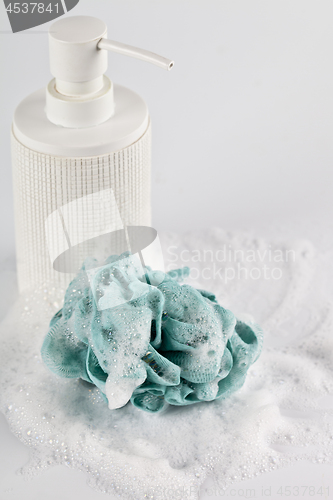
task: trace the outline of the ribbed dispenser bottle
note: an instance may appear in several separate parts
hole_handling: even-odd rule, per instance
[[[127,237],[122,230],[128,226],[151,226],[150,189],[151,147],[151,129],[148,109],[143,99],[131,90],[115,84],[104,74],[108,64],[108,50],[145,60],[168,70],[172,68],[173,62],[155,54],[120,43],[107,40],[107,29],[104,22],[93,17],[77,16],[63,18],[52,25],[49,32],[50,64],[53,79],[46,87],[31,94],[20,103],[15,112],[12,129],[12,151],[18,279],[20,291],[39,287],[51,281],[64,288],[73,276],[74,268],[69,265],[64,272],[59,271],[59,258],[71,249],[78,263],[89,255],[98,235],[118,233],[119,249],[113,237],[113,249],[115,253],[122,247],[121,240]]]

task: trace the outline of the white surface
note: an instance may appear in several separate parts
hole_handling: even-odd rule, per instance
[[[29,450],[16,438],[10,433],[8,426],[2,414],[0,414],[0,440],[2,445],[0,451],[1,478],[0,495],[1,500],[34,500],[42,498],[49,500],[70,500],[74,498],[80,500],[89,500],[116,499],[117,497],[94,491],[87,484],[87,477],[82,473],[63,466],[54,467],[28,480],[18,474],[18,469],[25,465],[29,457]],[[333,467],[326,465],[316,466],[307,462],[303,462],[286,469],[263,475],[256,479],[237,483],[228,489],[223,489],[223,485],[217,485],[211,481],[207,481],[203,486],[200,500],[205,500],[227,498],[250,498],[254,500],[269,498],[274,500],[288,496],[292,498],[301,498],[305,500],[327,500],[331,498],[333,485]],[[166,491],[165,500],[174,500]],[[314,495],[309,494],[309,487],[315,491]],[[322,495],[316,494],[322,490]],[[283,495],[276,493],[282,491]],[[292,495],[287,495],[290,490]]]
[[[0,414],[0,439],[2,445],[0,451],[1,477],[0,496],[1,500],[34,500],[38,498],[47,498],[47,500],[70,500],[74,498],[82,500],[101,500],[107,498],[111,500],[118,497],[108,495],[92,490],[87,484],[87,477],[81,472],[72,470],[64,466],[58,466],[43,472],[31,480],[27,480],[17,473],[18,468],[24,466],[29,456],[28,449],[23,445],[10,433],[8,426],[2,414]],[[304,462],[285,469],[264,475],[254,480],[240,482],[225,490],[222,485],[216,485],[211,481],[207,481],[202,488],[201,500],[228,498],[250,498],[254,500],[265,498],[286,498],[289,489],[291,493],[290,498],[301,498],[308,500],[330,499],[332,493],[333,483],[332,479],[333,471],[331,466],[317,466]],[[315,492],[314,496],[309,494],[309,488],[313,488]],[[165,500],[174,500],[166,492]],[[287,494],[282,495],[277,494],[278,490]],[[316,493],[323,491],[322,495]]]
[[[296,0],[292,2],[248,0],[163,0],[156,2],[149,0],[115,0],[109,3],[98,0],[81,0],[74,13],[98,16],[106,21],[112,38],[173,56],[176,68],[167,76],[153,67],[112,55],[109,73],[111,79],[135,90],[147,101],[154,125],[153,162],[153,208],[154,226],[159,229],[183,230],[216,225],[224,227],[255,227],[259,233],[267,231],[271,224],[284,223],[291,218],[303,220],[319,216],[331,221],[333,204],[332,191],[333,172],[332,129],[333,104],[332,99],[333,74],[332,67],[333,32],[331,28],[333,5],[331,1]],[[15,107],[27,94],[49,81],[50,75],[44,62],[47,57],[47,25],[27,33],[1,33],[2,65],[7,70],[1,80],[2,181],[0,187],[2,244],[1,252],[4,257],[13,254],[14,244],[9,135],[10,124]],[[275,474],[276,480],[264,475],[257,482],[269,486],[326,484],[330,479],[328,466],[301,465]],[[64,478],[61,474],[53,484],[45,482],[38,497],[59,492],[57,498],[62,498]],[[2,31],[11,30],[3,8],[0,11]],[[77,472],[69,471],[77,492],[82,485]],[[11,473],[22,464],[19,457],[14,453]],[[12,444],[0,448],[5,461]],[[95,493],[86,487],[85,496],[91,499]],[[1,500],[14,500],[4,491]],[[9,470],[2,467],[2,475],[8,479]],[[300,225],[297,236],[305,236]]]
[[[78,471],[74,471],[62,466],[55,467],[30,480],[19,474],[19,469],[26,464],[29,458],[29,450],[16,438],[10,432],[4,416],[0,413],[0,440],[1,444],[0,455],[1,478],[0,495],[1,500],[33,500],[44,498],[48,500],[72,500],[73,498],[94,500],[105,499],[105,495],[95,491],[88,487],[86,483],[87,479],[84,474]]]

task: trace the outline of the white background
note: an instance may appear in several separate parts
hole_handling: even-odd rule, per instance
[[[113,81],[132,88],[144,97],[149,106],[153,127],[153,173],[152,197],[154,226],[159,229],[183,230],[207,226],[238,227],[258,227],[262,230],[272,223],[293,218],[306,218],[318,215],[330,217],[332,212],[333,154],[333,29],[333,3],[329,0],[292,0],[244,0],[81,0],[69,15],[81,14],[98,16],[108,24],[109,38],[152,50],[175,60],[174,69],[169,73],[143,62],[110,53],[108,74]],[[51,78],[48,63],[47,24],[24,33],[1,33],[1,174],[0,193],[2,238],[1,245],[11,251],[14,247],[9,132],[13,111],[22,98],[33,91],[46,85]],[[0,9],[0,30],[11,30],[2,5]]]
[[[175,68],[169,73],[142,62],[110,54],[108,74],[114,82],[130,87],[144,97],[149,106],[153,127],[153,160],[152,183],[153,224],[156,229],[181,231],[217,226],[228,228],[251,228],[263,235],[276,225],[300,221],[298,236],[302,237],[302,223],[307,220],[331,222],[333,203],[333,3],[329,0],[261,0],[81,0],[69,15],[92,15],[102,18],[108,25],[110,38],[154,51],[175,60]],[[46,85],[51,78],[48,66],[47,24],[13,36],[2,3],[0,7],[1,91],[0,274],[1,314],[15,297],[16,289],[9,270],[14,266],[14,243],[10,148],[10,126],[14,108],[26,95]],[[69,483],[84,500],[104,497],[87,489],[79,473],[62,469],[32,483],[27,487],[14,487],[12,472],[24,462],[26,451],[10,434],[2,419],[0,461],[7,487],[0,491],[1,500],[19,500],[23,490],[30,499],[40,490],[39,498],[72,498]],[[316,478],[327,483],[328,473],[325,467],[295,469],[294,478]],[[50,486],[54,496],[45,493]]]

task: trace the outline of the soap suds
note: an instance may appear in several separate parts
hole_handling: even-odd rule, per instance
[[[234,312],[240,319],[249,313],[265,332],[264,348],[260,358],[250,369],[244,386],[227,400],[213,401],[186,407],[171,407],[159,414],[149,414],[130,405],[116,410],[110,410],[97,389],[86,382],[57,378],[48,371],[41,360],[40,351],[51,317],[61,306],[62,293],[49,286],[30,295],[19,298],[1,325],[0,378],[0,404],[13,432],[32,449],[32,459],[22,472],[30,475],[56,464],[64,464],[90,473],[90,485],[99,490],[117,494],[126,499],[198,499],[201,486],[207,476],[212,476],[225,487],[241,479],[247,479],[303,459],[309,459],[317,463],[333,463],[333,338],[333,299],[332,280],[327,278],[332,271],[332,251],[321,252],[308,241],[270,241],[245,234],[213,230],[204,234],[193,233],[180,237],[174,234],[160,234],[167,270],[187,265],[192,269],[186,283],[215,293],[220,304]]]

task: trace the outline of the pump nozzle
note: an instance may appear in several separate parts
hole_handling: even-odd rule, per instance
[[[97,47],[100,49],[104,49],[110,51],[142,60],[151,63],[164,69],[168,71],[171,70],[174,65],[173,61],[149,51],[118,42],[103,38],[98,42]]]
[[[67,127],[85,127],[97,125],[109,119],[114,112],[113,91],[113,84],[105,75],[108,65],[108,51],[116,52],[120,54],[140,59],[156,65],[166,70],[170,70],[175,65],[172,61],[151,52],[107,39],[107,26],[103,21],[93,17],[85,16],[72,16],[63,18],[51,25],[49,35],[50,61],[51,72],[55,78],[47,86],[46,105],[46,112],[49,120],[53,123]]]

